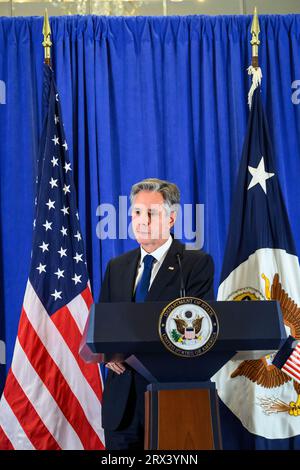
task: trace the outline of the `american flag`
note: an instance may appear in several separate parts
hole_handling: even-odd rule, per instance
[[[99,368],[96,364],[86,364],[79,355],[78,350],[90,307],[93,301],[88,278],[84,249],[76,204],[76,197],[71,164],[61,116],[60,102],[51,68],[45,64],[44,92],[46,113],[44,122],[38,166],[36,205],[31,266],[24,299],[12,363],[0,403],[0,449],[104,449],[104,435],[101,422],[102,383]]]
[[[285,364],[283,365],[282,370],[299,383],[300,383],[300,344],[298,344]]]
[[[280,369],[300,384],[300,342],[293,337],[294,336],[289,336],[281,348],[277,353],[271,363]]]

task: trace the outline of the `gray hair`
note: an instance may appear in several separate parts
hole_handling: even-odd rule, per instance
[[[154,178],[149,178],[134,184],[131,189],[130,198],[131,205],[133,204],[133,200],[136,195],[141,191],[159,192],[163,197],[165,205],[170,209],[176,211],[178,206],[180,202],[180,193],[179,189],[176,184],[166,181]]]

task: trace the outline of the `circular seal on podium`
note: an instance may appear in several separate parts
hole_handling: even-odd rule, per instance
[[[182,297],[171,302],[162,310],[159,320],[159,332],[160,338],[165,347],[172,353],[178,356],[188,358],[200,356],[210,350],[217,340],[219,330],[219,326],[217,316],[213,308],[206,302],[198,298],[192,297]]]

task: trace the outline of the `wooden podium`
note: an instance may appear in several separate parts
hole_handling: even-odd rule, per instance
[[[158,324],[160,313],[169,302],[129,303],[106,303],[94,304],[91,308],[89,318],[86,326],[80,353],[87,362],[106,362],[114,360],[124,361],[149,381],[145,398],[145,450],[209,450],[222,448],[218,406],[218,398],[214,383],[209,380],[218,370],[238,352],[243,360],[257,358],[280,348],[286,337],[280,306],[274,301],[236,302],[213,302],[209,303],[216,313],[219,324],[219,333],[217,341],[211,349],[201,356],[189,358],[176,356],[166,349],[159,337]]]
[[[145,449],[170,450],[213,450],[222,448],[218,406],[218,397],[213,383],[209,382],[200,383],[165,384],[151,384],[148,389],[145,395]]]

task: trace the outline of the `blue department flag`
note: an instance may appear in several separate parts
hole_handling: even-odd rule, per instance
[[[90,307],[93,301],[89,283],[83,244],[76,205],[75,189],[62,120],[61,108],[52,70],[45,64],[44,107],[46,111],[37,170],[37,192],[31,265],[19,325],[12,363],[0,403],[0,449],[45,449],[49,450],[68,449],[103,449],[104,435],[101,425],[101,410],[102,386],[98,365],[86,364],[79,355],[79,346]]]
[[[274,162],[268,128],[262,105],[260,86],[254,92],[252,106],[238,176],[237,186],[234,194],[229,232],[217,300],[279,300],[287,331],[295,338],[300,339],[300,270],[289,222]],[[272,354],[256,360],[239,361],[232,359],[211,379],[216,381],[219,396],[226,407],[222,407],[227,418],[222,423],[225,447],[236,448],[244,447],[262,449],[300,447],[300,440],[296,437],[291,445],[290,438],[300,435],[300,385],[272,364]],[[228,409],[236,416],[232,419]]]

